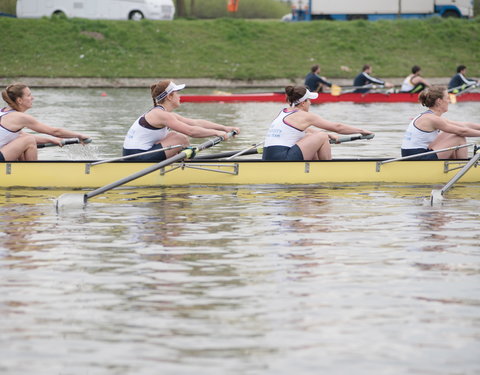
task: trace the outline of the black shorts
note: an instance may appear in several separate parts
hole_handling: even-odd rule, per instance
[[[434,150],[421,148],[417,148],[415,149],[401,149],[401,151],[402,157],[414,155],[432,151]],[[433,154],[424,155],[418,156],[420,157],[409,159],[412,160],[439,160],[437,154],[435,153],[431,153]]]
[[[132,161],[153,162],[159,162],[165,160],[166,156],[165,151],[160,151],[156,152],[127,159],[127,161]],[[164,148],[161,144],[155,144],[152,148],[148,150],[134,149],[127,149],[123,148],[123,156],[127,156],[131,155]]]
[[[267,161],[304,161],[302,150],[296,144],[291,147],[283,146],[271,146],[264,148],[262,158],[262,160]]]
[[[0,150],[0,162],[2,162],[6,161],[4,156]]]

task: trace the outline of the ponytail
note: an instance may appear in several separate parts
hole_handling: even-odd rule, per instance
[[[6,87],[6,89],[2,91],[2,97],[4,101],[8,104],[8,106],[15,110],[19,111],[19,108],[17,104],[17,99],[22,97],[24,94],[24,89],[28,87],[28,86],[22,83],[15,83]]]

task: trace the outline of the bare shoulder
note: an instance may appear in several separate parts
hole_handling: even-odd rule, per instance
[[[445,120],[442,118],[432,113],[426,113],[423,115],[415,121],[415,125],[420,129],[426,131],[433,131],[445,124]]]

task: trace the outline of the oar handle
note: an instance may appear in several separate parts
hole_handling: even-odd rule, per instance
[[[190,154],[192,155],[188,155],[188,158],[193,158],[197,152],[213,146],[223,141],[227,138],[234,136],[239,133],[235,130],[232,131],[227,133],[227,137],[226,138],[219,136],[218,136],[194,148],[192,153]]]
[[[366,140],[373,139],[375,135],[373,134],[369,134],[367,135],[357,135],[345,136],[339,137],[337,141],[331,140],[330,141],[331,144],[336,144],[353,141],[357,140],[368,139]]]
[[[82,142],[85,143],[91,143],[93,139],[89,138],[85,139],[82,141],[81,142],[79,138],[68,138],[66,139],[62,139],[61,144],[63,146],[65,145],[78,144]],[[37,143],[37,148],[43,148],[48,147],[59,146],[58,144],[51,142],[46,142],[48,143],[38,144]]]

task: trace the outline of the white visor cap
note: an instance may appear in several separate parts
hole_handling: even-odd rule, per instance
[[[179,91],[185,88],[185,84],[176,85],[173,81],[171,81],[165,90],[165,91],[160,94],[155,98],[157,101],[161,101],[163,99],[171,93],[175,91]]]
[[[297,105],[309,99],[315,99],[318,97],[318,93],[312,92],[310,92],[307,88],[306,91],[305,95],[301,98],[297,100],[292,104]]]

